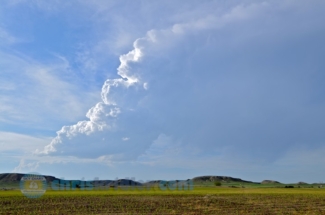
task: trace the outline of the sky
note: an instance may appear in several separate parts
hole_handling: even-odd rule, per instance
[[[186,179],[204,175],[229,176],[257,182],[267,179],[286,183],[302,181],[311,183],[325,181],[325,63],[325,0],[187,0],[157,0],[98,0],[94,1],[78,0],[65,1],[19,0],[3,0],[0,7],[0,173],[14,172],[21,173],[35,172],[67,179],[100,179],[133,178],[137,180],[174,179]]]

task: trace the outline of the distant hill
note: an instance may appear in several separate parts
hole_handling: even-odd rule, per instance
[[[97,187],[106,186],[110,187],[123,186],[142,186],[140,185],[148,186],[152,186],[159,185],[163,180],[154,180],[142,183],[133,180],[127,179],[119,179],[117,180],[92,180],[88,181],[74,180],[66,180],[73,183],[76,182],[75,184],[85,184],[84,187],[90,186]],[[264,180],[261,182],[255,182],[244,180],[237,178],[226,176],[217,176],[210,175],[206,176],[200,176],[185,180],[172,180],[178,183],[187,181],[192,180],[196,184],[209,184],[215,182],[221,182],[221,184],[232,183],[251,183],[253,186],[257,184],[263,184],[267,186],[267,184],[277,184],[281,185],[283,183],[273,180]],[[17,173],[4,173],[0,175],[0,187],[11,187],[7,185],[12,185],[12,187],[16,187],[19,183],[21,179],[25,174]],[[46,179],[49,185],[54,180],[65,180],[57,178],[53,176],[43,175]],[[303,182],[299,182],[298,185],[308,185],[307,183]]]
[[[222,183],[223,182],[232,182],[249,183],[257,183],[255,182],[243,180],[239,178],[235,178],[227,176],[200,176],[198,177],[194,177],[192,180],[195,182],[211,182],[218,181]]]
[[[273,180],[264,180],[260,183],[263,184],[282,184],[280,182]]]
[[[93,180],[89,181],[75,180],[66,180],[72,182],[78,182],[75,184],[79,184],[79,182],[87,182],[91,183],[94,187],[101,186],[108,186],[112,187],[119,186],[130,186],[128,185],[137,186],[141,186],[142,184],[138,182],[132,180],[126,179],[120,179],[116,180]],[[19,183],[21,179],[25,174],[17,173],[2,173],[4,174],[0,174],[0,186],[3,185],[8,185],[17,184]],[[51,183],[55,180],[60,181],[58,180],[64,181],[64,179],[60,179],[53,176],[51,176],[41,175],[46,178],[47,183]]]
[[[17,173],[2,173],[4,174],[0,174],[0,183],[15,183],[20,181],[21,179],[25,174]],[[51,176],[43,176],[46,178],[47,182],[50,182],[54,180],[58,180],[58,178]]]
[[[152,185],[159,185],[159,183],[163,180],[154,180],[143,183],[138,182],[128,179],[120,179],[116,180],[97,180],[88,181],[86,182],[91,183],[94,187],[103,186],[115,187],[116,186],[130,186],[128,185],[136,186],[147,185],[145,186]],[[235,178],[227,176],[198,176],[200,177],[196,177],[192,178],[193,182],[195,183],[220,181],[221,183],[228,182],[250,183],[254,183],[254,182],[243,180],[239,178]],[[5,174],[0,174],[0,187],[1,185],[10,184],[18,184],[23,176],[24,176],[24,174],[18,173],[3,173]],[[60,179],[53,176],[49,176],[43,175],[46,179],[48,183],[50,183],[55,180],[60,180]],[[85,182],[87,181],[75,180],[68,180],[70,181],[77,182],[78,185],[81,182]],[[189,179],[185,180],[175,180],[176,182],[187,181],[191,179]]]
[[[307,185],[309,184],[305,182],[301,182],[301,181],[296,184],[301,185]]]

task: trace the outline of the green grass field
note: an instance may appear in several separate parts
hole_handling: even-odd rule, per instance
[[[117,189],[85,191],[78,190],[72,191],[54,191],[48,190],[42,198],[34,199],[30,199],[26,197],[18,190],[0,191],[0,214],[325,214],[325,189],[307,188],[296,188],[292,189],[280,188],[228,188],[230,187],[195,186],[193,190],[179,191],[163,191],[157,188],[146,190]]]

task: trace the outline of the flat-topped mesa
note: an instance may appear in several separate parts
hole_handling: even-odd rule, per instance
[[[4,174],[0,174],[0,182],[3,183],[15,182],[19,182],[24,175],[25,175],[27,174],[15,173],[2,173]],[[45,177],[46,181],[48,182],[52,182],[54,180],[58,180],[57,178],[52,176],[47,176],[43,175],[41,176]]]
[[[227,176],[200,176],[198,177],[194,177],[192,180],[195,182],[205,181],[206,182],[212,182],[216,181],[225,182],[238,182],[253,183],[255,182],[243,180],[239,178],[235,178]]]
[[[138,182],[128,179],[108,180],[101,180],[97,179],[91,180],[84,181],[86,180],[70,180],[60,179],[53,176],[40,175],[42,176],[46,179],[47,183],[51,184],[54,183],[64,183],[77,184],[89,182],[91,186],[95,187],[102,186],[138,186],[143,185],[139,182]],[[27,174],[15,173],[2,173],[4,174],[0,174],[0,184],[10,184],[14,183],[15,184],[19,183],[22,177]]]
[[[273,180],[264,180],[260,183],[263,184],[282,184],[280,182]]]
[[[141,183],[144,185],[157,185],[162,184],[166,182],[178,183],[182,183],[191,181],[191,179],[187,179],[183,180],[153,180]]]
[[[0,182],[15,182],[20,181],[23,176],[24,176],[24,174],[16,173],[2,173],[4,174],[0,174]]]

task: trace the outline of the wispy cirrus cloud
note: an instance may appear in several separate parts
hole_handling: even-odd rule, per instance
[[[29,135],[25,135],[16,133],[8,132],[0,132],[0,152],[3,153],[7,151],[13,151],[18,150],[24,153],[33,153],[37,148],[45,146],[50,139],[49,137],[34,137]]]
[[[5,29],[0,27],[0,45],[10,45],[20,41],[20,40],[12,35]]]
[[[52,130],[50,124],[46,125],[46,121],[72,121],[83,116],[85,111],[90,105],[94,101],[99,97],[97,92],[85,92],[81,96],[82,87],[65,75],[71,72],[69,66],[63,61],[48,65],[40,63],[32,59],[22,56],[0,52],[1,59],[0,62],[3,68],[0,74],[2,85],[1,89],[0,102],[2,103],[1,110],[1,120],[8,123],[33,125],[37,127],[41,123],[43,127],[47,127]]]

